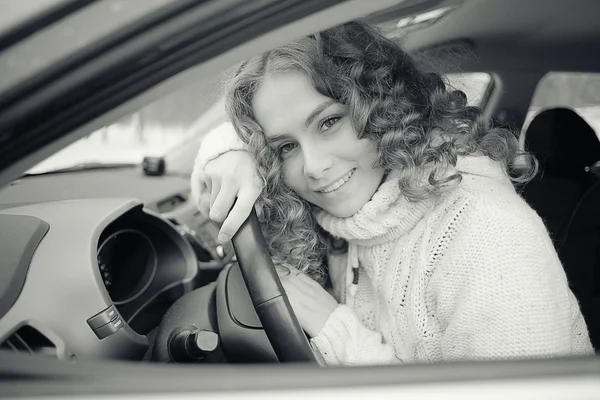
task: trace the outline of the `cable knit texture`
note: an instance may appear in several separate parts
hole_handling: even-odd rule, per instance
[[[311,339],[311,344],[325,365],[354,365],[443,361],[448,360],[521,358],[593,354],[586,326],[543,222],[516,192],[500,164],[486,157],[461,157],[455,169],[462,174],[462,181],[454,188],[434,198],[419,202],[410,202],[400,192],[395,173],[391,173],[369,202],[351,218],[337,218],[321,210],[316,216],[319,224],[330,233],[349,241],[349,250],[346,254],[329,256],[329,268],[336,298],[340,304],[330,316],[318,336]],[[358,265],[360,279],[354,293],[350,290],[353,266]]]

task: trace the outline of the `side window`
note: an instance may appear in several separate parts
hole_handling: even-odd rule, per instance
[[[598,136],[600,132],[600,74],[596,73],[575,73],[551,72],[544,76],[538,84],[529,110],[523,128],[525,130],[533,118],[540,112],[547,108],[562,107],[568,107],[574,109],[595,131]]]
[[[446,74],[445,76],[447,84],[454,89],[463,91],[466,95],[468,105],[475,106],[484,106],[483,102],[485,101],[486,94],[492,82],[492,78],[490,74],[481,72],[477,72],[473,73],[460,73]]]

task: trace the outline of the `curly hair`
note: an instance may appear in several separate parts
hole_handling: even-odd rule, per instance
[[[350,22],[298,40],[243,62],[236,70],[226,89],[227,111],[238,134],[254,154],[265,188],[259,200],[260,215],[268,245],[276,263],[285,264],[304,271],[322,283],[324,278],[323,263],[328,245],[327,235],[316,223],[309,203],[292,191],[282,179],[282,160],[267,144],[265,137],[253,114],[252,100],[265,75],[297,70],[307,75],[318,92],[342,104],[347,108],[351,122],[359,138],[368,138],[376,143],[378,154],[375,167],[400,171],[399,185],[403,194],[411,201],[418,201],[437,194],[461,180],[460,174],[447,175],[447,168],[456,165],[458,156],[474,154],[487,156],[501,163],[513,181],[520,183],[530,180],[536,174],[537,162],[529,154],[519,152],[517,136],[505,129],[494,128],[478,107],[468,106],[465,93],[447,87],[440,75],[419,70],[415,61],[394,42],[383,36],[374,28],[358,22]],[[516,157],[526,160],[527,167],[512,168]]]

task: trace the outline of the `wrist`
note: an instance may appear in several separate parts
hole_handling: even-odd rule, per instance
[[[314,327],[312,334],[308,334],[312,337],[317,337],[325,328],[330,319],[332,315],[339,305],[334,299],[334,302],[329,304],[323,308],[321,314],[320,312],[320,317]]]
[[[225,123],[210,131],[203,140],[198,152],[195,162],[195,169],[203,172],[207,164],[211,161],[230,151],[246,151],[247,149],[245,144],[239,137],[235,131],[231,123]]]

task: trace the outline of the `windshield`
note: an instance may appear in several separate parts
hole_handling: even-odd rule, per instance
[[[104,164],[119,163],[129,163],[136,164],[142,161],[144,156],[164,156],[168,150],[186,138],[186,130],[181,127],[176,127],[153,125],[142,127],[139,117],[116,123],[94,132],[88,136],[76,142],[37,165],[27,172],[31,174],[47,172],[54,170],[71,167],[79,164],[98,163]]]
[[[184,150],[191,152],[197,150],[201,138],[211,126],[224,120],[224,111],[216,85],[220,80],[218,76],[211,76],[200,82],[192,83],[181,90],[170,94],[139,110],[92,133],[45,160],[29,170],[27,174],[37,174],[88,164],[140,164],[145,156],[157,156],[170,158],[168,169],[184,173],[191,169],[190,165],[180,165],[182,160],[190,158]],[[99,0],[91,2],[63,18],[39,29],[19,42],[10,45],[0,53],[0,92],[4,92],[25,81],[56,62],[85,48],[111,33],[126,27],[133,22],[179,0],[147,0],[141,1]],[[0,0],[0,35],[10,33],[12,29],[36,17],[71,2],[63,0]],[[170,151],[174,151],[178,157],[168,157]]]
[[[58,152],[29,170],[27,174],[39,174],[84,164],[108,164],[123,163],[140,164],[145,156],[165,157],[167,171],[182,174],[190,174],[193,166],[193,161],[203,137],[212,129],[225,122],[224,100],[218,97],[216,101],[212,100],[217,92],[213,89],[208,92],[214,95],[207,98],[198,94],[198,90],[206,89],[205,84],[196,84],[161,99],[137,112],[96,131]]]

